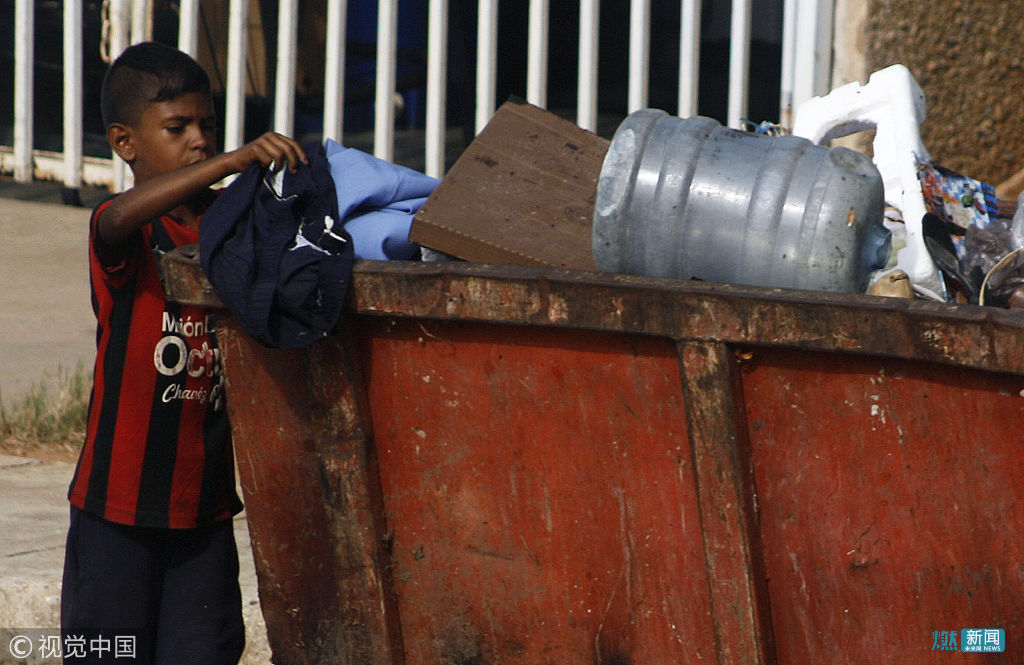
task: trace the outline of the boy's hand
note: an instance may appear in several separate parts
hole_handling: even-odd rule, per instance
[[[233,151],[229,155],[237,160],[238,173],[256,163],[278,170],[286,164],[290,172],[294,173],[298,168],[300,163],[308,163],[307,155],[299,144],[289,137],[273,132],[267,132],[258,138]]]
[[[198,193],[227,176],[241,172],[255,163],[279,169],[286,165],[293,174],[301,163],[308,163],[307,155],[300,145],[292,139],[273,132],[269,132],[233,151],[214,156],[191,165],[147,178],[114,199],[97,220],[98,232],[106,243],[115,245],[125,240],[147,223],[160,214],[171,213],[191,224],[196,224],[200,212],[191,205]]]

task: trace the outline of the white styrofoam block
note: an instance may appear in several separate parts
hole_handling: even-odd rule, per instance
[[[914,77],[904,65],[896,64],[873,73],[865,85],[855,82],[838,87],[826,95],[809,99],[797,108],[792,133],[819,144],[866,129],[876,128],[873,144],[873,160],[883,179],[887,203],[901,210],[907,233],[907,243],[897,256],[897,266],[906,272],[915,286],[941,299],[945,291],[940,275],[925,246],[921,223],[926,211],[921,188],[916,171],[916,158],[929,159],[928,153],[921,141],[919,128],[925,117],[925,97]]]

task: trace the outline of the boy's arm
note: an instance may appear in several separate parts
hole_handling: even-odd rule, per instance
[[[148,179],[116,197],[97,219],[97,231],[104,242],[110,245],[118,245],[155,218],[174,209],[225,177],[242,171],[256,163],[279,168],[286,164],[293,173],[300,163],[308,162],[305,152],[294,140],[273,132],[269,132],[232,152],[223,153],[183,168]]]

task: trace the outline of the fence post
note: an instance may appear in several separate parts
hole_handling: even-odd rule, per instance
[[[599,0],[580,0],[579,34],[577,124],[584,129],[596,131],[597,116],[599,26]]]
[[[244,137],[244,119],[245,109],[244,105],[245,89],[244,75],[246,62],[246,38],[248,19],[248,0],[231,0],[229,22],[227,76],[225,95],[225,121],[224,152],[236,149],[242,145]]]
[[[129,28],[128,5],[129,0],[111,0],[109,7],[109,64],[112,64],[128,45],[128,34]],[[117,156],[113,154],[112,159],[113,183],[113,191],[118,192],[123,191],[129,187],[132,180],[131,174],[126,163]]]
[[[297,0],[280,0],[278,15],[278,38],[275,86],[274,131],[291,137],[294,132],[294,104],[296,88],[297,31],[299,4]]]
[[[480,0],[478,14],[478,32],[476,81],[477,91],[475,122],[475,130],[478,134],[489,121],[495,110],[496,98],[496,78],[498,10],[498,0]]]
[[[428,29],[427,96],[425,128],[425,174],[440,179],[445,172],[446,144],[446,116],[448,16],[448,0],[430,0]]]
[[[15,7],[15,70],[14,74],[15,92],[14,106],[15,110],[13,139],[14,145],[14,179],[19,182],[30,182],[33,177],[33,112],[34,26],[34,0],[18,0]]]
[[[198,34],[199,0],[180,0],[179,29],[178,49],[194,57],[197,57],[198,45]]]
[[[375,106],[374,147],[374,155],[390,162],[393,158],[394,128],[394,96],[396,89],[396,60],[398,0],[379,0],[378,7],[377,60]]]
[[[690,117],[697,113],[698,81],[700,58],[700,39],[701,5],[700,0],[682,0],[681,5],[680,49],[680,60],[678,102],[677,114],[681,117]]]
[[[83,99],[82,55],[83,51],[82,24],[82,5],[78,2],[64,2],[63,7],[63,58],[64,70],[63,121],[64,185],[66,189],[77,190],[82,183],[83,147],[82,111]]]
[[[632,112],[648,106],[651,17],[651,0],[631,0],[629,21],[630,31],[629,43],[628,112]]]
[[[825,94],[830,84],[832,63],[831,59],[835,0],[786,0],[783,42],[780,120],[789,127],[800,104],[815,96]]]
[[[547,104],[547,88],[549,49],[548,45],[549,33],[549,0],[531,0],[529,8],[527,94],[527,101],[543,109]]]
[[[329,0],[327,10],[324,97],[323,122],[323,134],[325,139],[332,139],[341,144],[343,139],[344,92],[347,4],[346,0]]]
[[[730,36],[729,82],[727,121],[728,127],[737,128],[741,127],[741,120],[747,113],[748,103],[747,99],[749,87],[748,83],[750,50],[752,0],[733,0],[732,5]]]
[[[150,0],[131,0],[131,43],[135,44],[152,39],[152,6]]]

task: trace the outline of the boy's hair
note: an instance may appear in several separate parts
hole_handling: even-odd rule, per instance
[[[104,77],[101,92],[101,110],[104,126],[108,127],[113,123],[122,123],[132,127],[137,125],[146,106],[155,102],[168,101],[188,93],[210,94],[210,80],[203,67],[191,57],[178,49],[156,42],[143,42],[129,47],[114,61]]]

